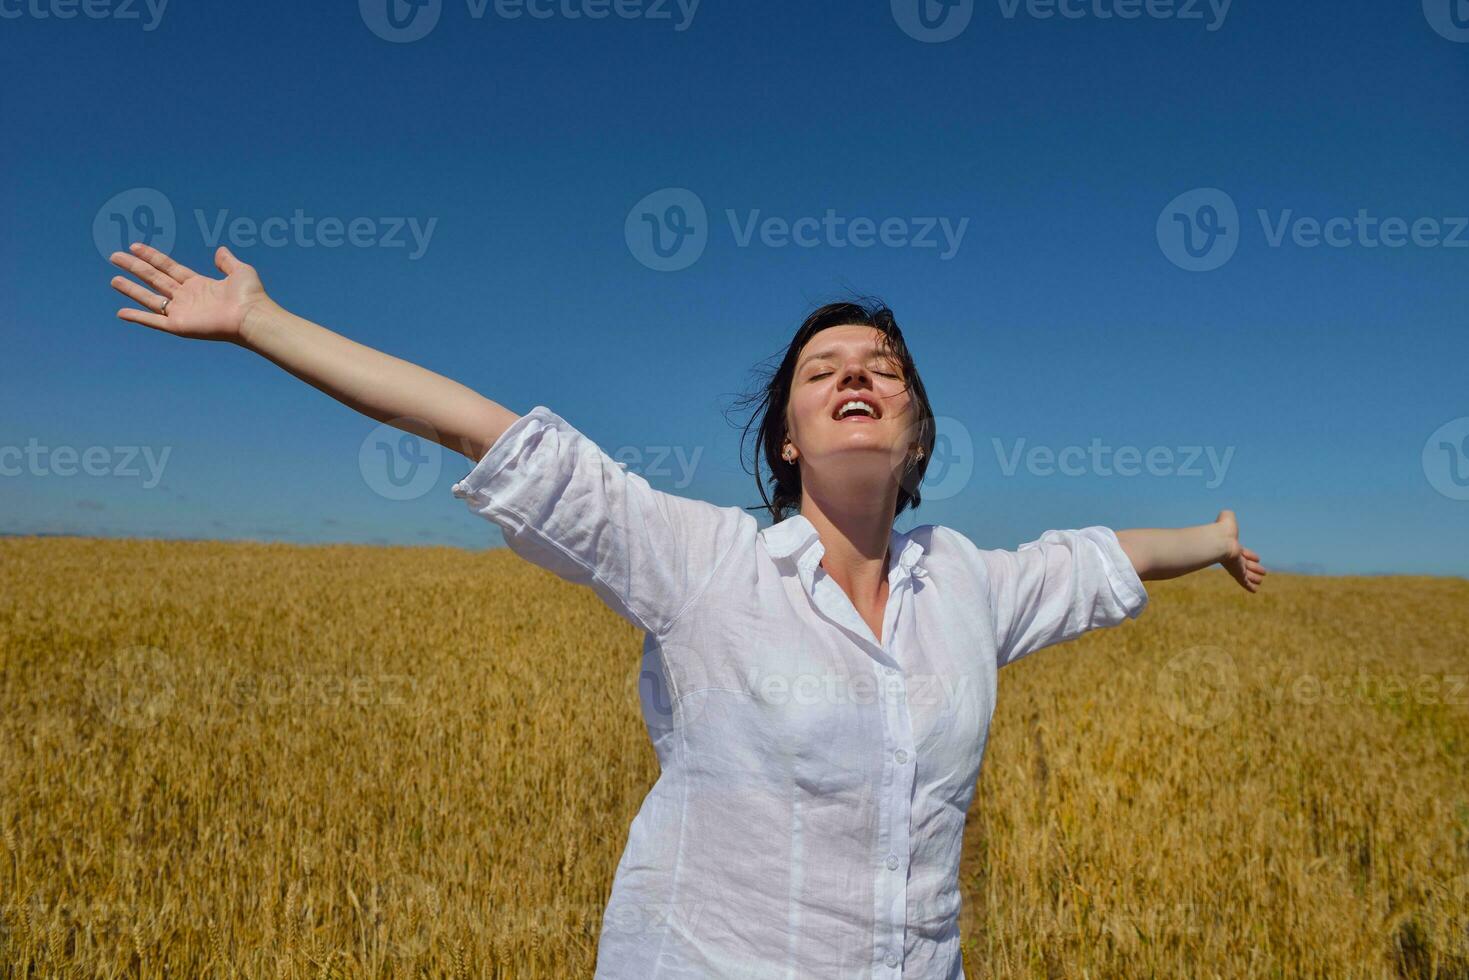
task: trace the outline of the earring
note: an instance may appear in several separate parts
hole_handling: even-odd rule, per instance
[[[785,461],[790,462],[793,458],[793,454],[789,448],[782,452],[782,457]]]

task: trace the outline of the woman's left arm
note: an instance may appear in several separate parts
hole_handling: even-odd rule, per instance
[[[1260,563],[1259,554],[1240,545],[1237,521],[1232,510],[1222,510],[1214,523],[1178,529],[1130,529],[1116,532],[1119,543],[1131,561],[1140,579],[1153,580],[1174,578],[1219,563],[1247,592],[1256,592],[1267,572]]]

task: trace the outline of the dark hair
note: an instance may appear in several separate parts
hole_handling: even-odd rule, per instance
[[[753,472],[763,503],[745,509],[769,511],[774,522],[785,520],[789,511],[798,510],[801,497],[801,480],[798,464],[781,459],[780,451],[787,432],[785,419],[797,358],[806,343],[817,333],[829,327],[855,325],[873,327],[882,333],[881,347],[900,362],[915,413],[916,442],[924,448],[923,456],[915,460],[910,454],[908,467],[901,478],[895,515],[922,503],[919,487],[933,454],[935,435],[934,416],[923,384],[892,311],[882,302],[870,299],[825,304],[808,315],[783,352],[766,359],[766,364],[779,357],[779,364],[765,373],[755,390],[739,399],[737,407],[755,407],[741,437],[741,458],[743,466],[745,440],[754,425],[757,430]],[[760,474],[761,456],[769,470],[769,494]]]

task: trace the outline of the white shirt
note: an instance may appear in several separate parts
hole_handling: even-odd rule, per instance
[[[452,493],[498,526],[512,551],[571,582],[589,585],[615,612],[645,632],[640,705],[662,770],[632,823],[602,922],[595,977],[637,980],[732,978],[960,978],[958,870],[965,818],[975,790],[995,700],[997,668],[1034,651],[1140,614],[1149,597],[1113,531],[1101,526],[1050,532],[1014,551],[982,550],[954,529],[929,524],[891,535],[888,597],[880,642],[819,563],[824,550],[812,522],[799,514],[761,531],[753,514],[655,490],[549,409],[539,405],[511,425]]]

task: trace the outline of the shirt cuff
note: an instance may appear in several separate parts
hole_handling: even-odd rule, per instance
[[[543,405],[538,405],[511,423],[464,479],[452,485],[451,491],[456,498],[467,500],[475,509],[482,509],[496,503],[494,498],[507,488],[510,482],[505,471],[506,464],[522,454],[527,442],[540,430],[547,427],[567,428],[568,424],[559,416]]]
[[[1149,598],[1144,585],[1130,559],[1122,548],[1114,530],[1103,526],[1095,526],[1083,530],[1083,534],[1099,545],[1106,560],[1107,575],[1115,594],[1120,597],[1129,618],[1136,618],[1146,606]]]

